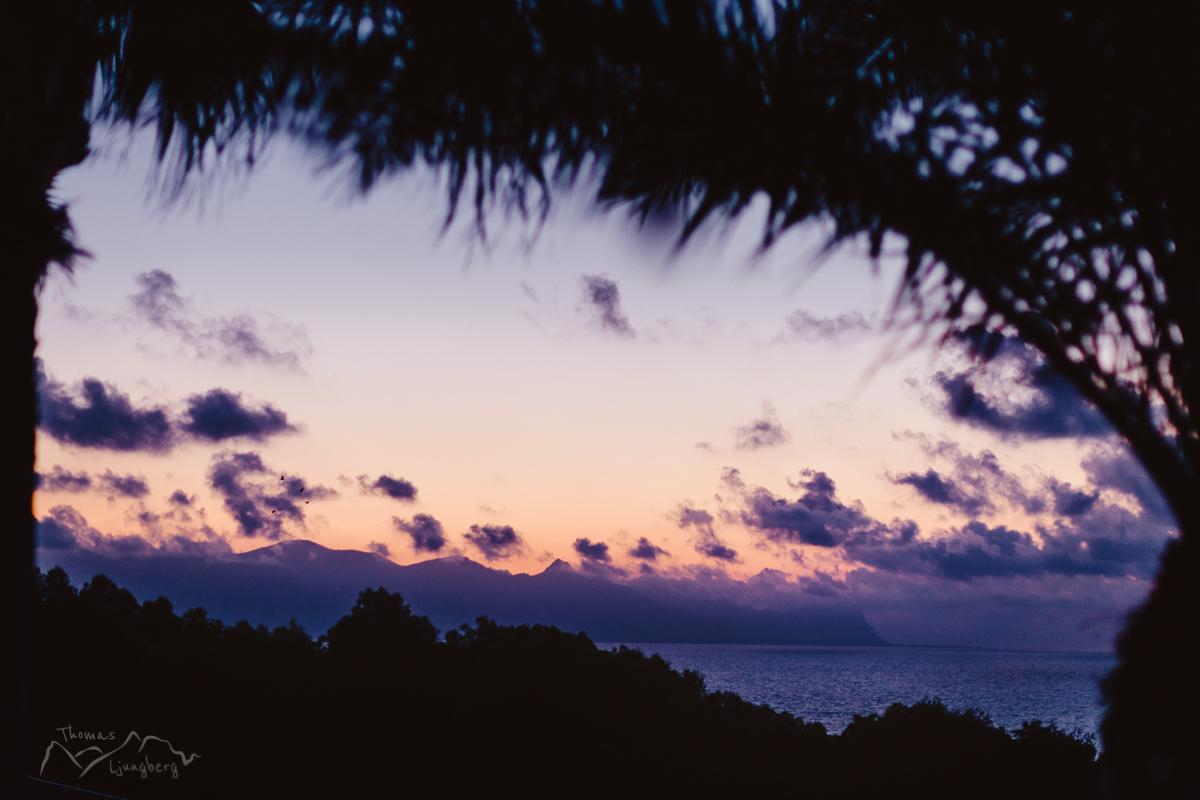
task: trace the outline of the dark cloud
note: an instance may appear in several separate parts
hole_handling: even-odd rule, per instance
[[[1090,482],[1100,489],[1112,489],[1136,499],[1145,514],[1165,525],[1174,525],[1174,515],[1153,480],[1138,460],[1123,444],[1101,444],[1092,447],[1081,463]]]
[[[1174,527],[1174,518],[1154,483],[1125,446],[1108,443],[1095,444],[1081,462],[1090,486],[1078,486],[1034,474],[1023,479],[1003,468],[995,454],[986,449],[976,454],[964,452],[957,444],[944,440],[935,444],[925,436],[905,432],[896,438],[913,440],[927,456],[950,466],[948,472],[929,467],[924,474],[908,473],[890,477],[894,483],[911,486],[924,499],[972,517],[994,515],[1004,504],[1034,516],[1050,513],[1058,517],[1077,518],[1104,507],[1100,492],[1105,489],[1115,490],[1137,501],[1143,511],[1138,516],[1143,526],[1152,524],[1161,529]]]
[[[276,434],[297,431],[296,427],[290,424],[285,413],[267,403],[256,409],[243,403],[241,394],[217,388],[202,395],[194,395],[188,398],[181,429],[190,436],[211,442],[218,442],[235,438],[243,438],[259,441]]]
[[[573,548],[578,555],[587,560],[599,562],[610,562],[609,547],[606,543],[600,542],[593,543],[587,538],[577,538],[573,544]]]
[[[357,480],[364,493],[382,495],[403,501],[412,501],[416,499],[417,488],[410,482],[402,478],[397,479],[389,475],[381,475],[373,481],[366,474],[358,476]]]
[[[390,558],[390,550],[387,544],[373,541],[368,544],[368,550],[384,557],[385,558]]]
[[[175,434],[165,407],[136,408],[128,396],[121,393],[114,387],[93,378],[84,378],[77,392],[70,392],[62,385],[47,375],[40,359],[35,359],[35,372],[39,403],[39,428],[61,443],[79,447],[120,451],[165,452],[174,444]]]
[[[162,270],[154,270],[135,277],[141,291],[129,298],[134,315],[158,330],[174,337],[197,358],[218,358],[227,363],[254,362],[298,370],[312,350],[302,327],[277,324],[271,326],[269,334],[263,332],[255,319],[247,314],[206,317],[199,315],[188,301],[179,295],[177,283],[171,274]]]
[[[1007,504],[1031,514],[1042,514],[1052,505],[1053,497],[1042,480],[1025,481],[1003,468],[995,454],[987,449],[976,454],[966,453],[955,443],[948,441],[934,443],[922,435],[903,433],[895,438],[913,440],[928,457],[948,464],[951,470],[947,473],[930,468],[924,474],[906,473],[890,478],[895,484],[912,486],[924,500],[951,508],[969,516],[990,515],[995,513],[1001,504]]]
[[[141,476],[115,474],[110,470],[106,470],[104,474],[94,478],[86,472],[72,473],[57,465],[48,474],[37,474],[36,486],[39,491],[80,493],[86,491],[96,491],[108,494],[112,497],[118,496],[137,499],[148,495],[150,491],[145,478]]]
[[[208,472],[209,486],[222,497],[226,509],[236,521],[241,534],[248,537],[264,537],[275,541],[285,535],[284,525],[289,522],[302,526],[305,520],[303,505],[310,501],[336,497],[336,491],[323,486],[308,487],[302,477],[281,475],[277,482],[274,478],[276,472],[265,465],[259,454],[254,452],[240,453],[223,452],[215,456]]]
[[[446,542],[443,528],[440,522],[430,515],[424,514],[416,514],[411,521],[406,521],[398,517],[393,517],[392,521],[398,530],[408,534],[411,538],[413,549],[419,552],[427,552],[434,553],[440,551]]]
[[[835,547],[845,542],[853,532],[879,524],[865,514],[860,503],[845,505],[837,500],[835,484],[824,472],[805,470],[801,472],[801,480],[792,486],[804,492],[797,500],[791,501],[778,497],[762,487],[746,488],[737,469],[726,469],[723,475],[724,484],[742,498],[742,507],[738,515],[743,523],[752,530],[759,531],[776,543],[804,544],[827,548]]]
[[[973,426],[986,429],[1005,437],[1032,439],[1090,437],[1106,437],[1112,433],[1112,427],[1094,406],[1034,348],[1012,337],[973,331],[962,335],[960,339],[971,353],[994,353],[989,360],[972,359],[976,362],[970,368],[940,371],[934,375],[933,382],[941,397],[938,403],[940,410]]]
[[[57,492],[78,493],[90,490],[94,484],[88,472],[73,473],[65,469],[60,465],[55,465],[49,473],[36,473],[35,486],[38,491],[49,492]]]
[[[740,561],[737,551],[727,546],[716,534],[713,527],[714,518],[708,511],[683,506],[678,510],[677,521],[678,526],[685,529],[691,527],[695,532],[694,549],[699,553],[707,557],[735,563]]]
[[[182,420],[173,420],[165,407],[136,408],[128,397],[114,386],[86,377],[74,393],[47,375],[40,360],[35,360],[39,402],[39,427],[59,442],[85,448],[162,453],[189,439],[212,443],[240,437],[260,441],[272,435],[298,430],[282,411],[269,404],[254,407],[242,401],[242,394],[219,388],[189,397]]]
[[[478,549],[487,560],[505,559],[519,554],[525,551],[525,543],[523,537],[510,526],[486,525],[472,525],[469,532],[464,534],[464,538]]]
[[[757,449],[775,446],[787,442],[790,438],[789,434],[776,418],[773,407],[768,403],[764,403],[762,418],[736,429],[736,442],[735,447],[739,449]]]
[[[136,499],[147,496],[151,491],[144,477],[131,475],[118,475],[107,469],[104,474],[97,479],[98,488],[113,495]]]
[[[738,496],[741,507],[736,514],[746,526],[774,544],[839,548],[846,558],[886,572],[940,577],[959,582],[980,578],[1057,575],[1066,576],[1148,577],[1154,573],[1161,550],[1174,533],[1170,525],[1151,514],[1135,514],[1124,507],[1106,503],[1094,489],[1078,490],[1064,484],[1052,484],[1060,491],[1046,511],[1055,514],[1051,520],[1026,533],[1003,525],[991,526],[978,520],[926,537],[914,522],[896,519],[887,524],[866,514],[861,503],[839,501],[834,483],[825,473],[807,470],[793,487],[803,492],[795,501],[779,497],[760,487],[746,487],[735,469],[725,471],[725,485]]]
[[[656,561],[659,556],[668,556],[669,554],[664,549],[653,544],[645,537],[640,537],[637,544],[627,552],[631,557],[646,561]]]
[[[167,499],[172,505],[181,506],[191,506],[195,500],[181,490],[177,490]]]
[[[873,323],[858,311],[847,312],[833,318],[817,317],[803,310],[796,310],[786,317],[786,331],[777,338],[781,340],[820,341],[831,342],[851,337],[872,331]]]
[[[605,276],[595,275],[582,277],[585,300],[596,314],[600,327],[625,337],[635,337],[635,332],[621,309],[619,288],[615,282]]]
[[[1047,483],[1054,500],[1053,510],[1057,515],[1074,518],[1085,514],[1094,507],[1099,497],[1099,493],[1095,491],[1090,492],[1081,490],[1076,490],[1068,483],[1061,483],[1056,480],[1052,479]]]
[[[912,473],[903,474],[893,479],[894,484],[912,486],[922,497],[931,502],[954,508],[970,516],[976,516],[982,512],[992,510],[992,506],[986,498],[974,497],[964,492],[952,479],[944,477],[931,468],[923,475]]]
[[[263,535],[271,539],[278,539],[283,535],[282,520],[263,513],[258,504],[256,494],[245,483],[246,476],[260,476],[268,473],[258,453],[235,453],[218,455],[209,471],[209,485],[224,498],[225,507],[234,518],[243,534],[250,537]],[[302,511],[289,501],[284,514],[297,520],[302,519]]]
[[[697,552],[707,557],[735,563],[740,561],[737,551],[729,547],[722,542],[710,531],[701,531],[699,540],[695,546]]]
[[[975,578],[1056,575],[1089,575],[1113,577],[1152,575],[1166,538],[1132,537],[1122,530],[1082,530],[1066,526],[1039,530],[1040,546],[1031,534],[1011,529],[1003,525],[991,527],[978,520],[950,531],[948,536],[936,539],[913,539],[901,545],[891,536],[864,537],[848,545],[846,553],[862,563],[892,572],[935,575],[957,581],[967,581]]]

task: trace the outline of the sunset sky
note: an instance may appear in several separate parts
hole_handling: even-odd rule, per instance
[[[862,611],[885,639],[915,643],[1107,649],[1125,611],[1143,597],[1173,523],[1147,481],[1103,423],[1016,341],[975,382],[977,398],[962,395],[970,365],[959,346],[909,345],[917,331],[884,329],[901,267],[894,256],[875,268],[853,245],[823,255],[820,226],[798,231],[758,256],[756,215],[730,227],[711,226],[679,253],[661,225],[641,232],[624,211],[593,212],[586,187],[560,192],[544,226],[491,212],[486,244],[472,231],[469,209],[444,233],[445,190],[431,172],[400,176],[355,199],[340,173],[316,174],[312,159],[279,143],[248,177],[219,175],[202,195],[169,207],[147,197],[148,149],[142,140],[126,151],[118,140],[61,181],[81,246],[92,253],[71,277],[55,272],[43,292],[38,334],[44,374],[36,504],[43,550],[80,546],[123,558],[250,550],[286,538],[307,538],[331,548],[373,549],[401,564],[458,553],[497,568],[538,573],[557,557],[615,579],[651,570],[684,580],[769,578],[780,592],[836,597]]]

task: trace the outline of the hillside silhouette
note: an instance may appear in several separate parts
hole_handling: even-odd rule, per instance
[[[830,735],[823,726],[746,702],[735,694],[708,691],[696,671],[675,672],[662,658],[626,648],[599,650],[586,635],[543,625],[505,626],[486,618],[443,633],[385,588],[362,591],[350,612],[315,640],[297,623],[270,629],[243,621],[228,626],[197,607],[178,615],[167,598],[141,602],[102,574],[75,590],[63,569],[35,573],[38,588],[32,701],[33,735],[26,761],[26,774],[120,797],[370,797],[390,795],[466,797],[508,788],[529,796],[742,796],[787,794],[819,798],[901,797],[1094,797],[1101,770],[1091,738],[1034,722],[1008,733],[979,711],[952,711],[934,699],[856,718],[842,735]],[[151,766],[145,778],[124,752],[115,767],[101,762],[84,777],[68,757],[42,759],[71,748],[67,736],[112,736],[111,750],[132,732],[172,743],[141,759]],[[175,763],[177,777],[153,764]]]
[[[639,589],[638,581],[617,583],[602,576],[584,574],[559,560],[537,575],[515,574],[491,568],[457,555],[401,566],[375,554],[352,550],[332,550],[307,540],[293,540],[226,557],[110,558],[82,549],[45,555],[74,574],[107,574],[141,598],[170,594],[187,607],[201,606],[220,618],[251,618],[270,626],[285,625],[294,618],[315,634],[324,631],[340,619],[365,584],[400,592],[412,607],[442,629],[450,629],[483,615],[505,624],[544,623],[574,632],[585,630],[597,641],[620,642],[886,646],[860,612],[822,602],[789,609],[757,609],[714,598],[656,598]]]

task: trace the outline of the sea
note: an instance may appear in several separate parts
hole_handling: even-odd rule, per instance
[[[988,714],[993,722],[1011,731],[1025,721],[1053,722],[1063,729],[1096,735],[1103,712],[1099,683],[1117,663],[1113,653],[1027,652],[935,647],[844,647],[663,644],[626,644],[625,646],[661,656],[677,670],[698,670],[710,690],[734,692],[748,701],[790,713],[806,721],[823,723],[830,733],[841,733],[857,714],[882,713],[894,702],[910,704],[926,698],[937,698],[953,709],[977,708]],[[602,649],[619,646],[597,643]]]

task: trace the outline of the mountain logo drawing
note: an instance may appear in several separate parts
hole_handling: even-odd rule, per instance
[[[75,779],[82,778],[103,762],[108,762],[109,773],[117,777],[136,774],[144,779],[152,774],[169,775],[173,778],[179,778],[180,767],[190,766],[200,755],[196,753],[189,754],[176,748],[168,740],[152,735],[142,736],[131,730],[121,743],[108,749],[99,744],[92,744],[73,753],[70,745],[75,742],[115,742],[115,733],[77,733],[70,725],[59,729],[66,744],[53,739],[46,749],[39,771],[39,777],[44,774],[53,754],[62,752],[58,760],[65,756],[79,771]],[[154,748],[159,751],[163,745],[170,755],[154,761],[146,748],[153,743],[160,743]]]

